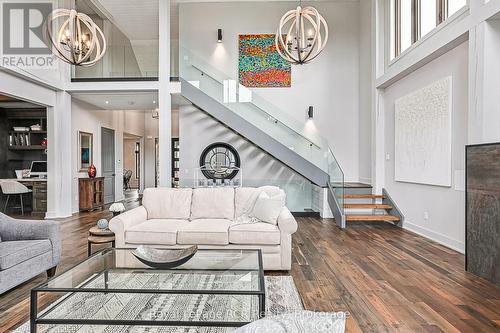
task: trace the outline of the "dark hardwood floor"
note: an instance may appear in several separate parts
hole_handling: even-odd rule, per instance
[[[347,321],[347,332],[500,332],[500,288],[482,279],[464,272],[464,256],[419,236],[388,224],[363,224],[351,225],[345,230],[338,229],[332,220],[315,218],[299,217],[299,229],[293,238],[293,266],[290,272],[299,290],[306,309],[317,311],[348,311],[350,315]],[[63,251],[58,273],[86,258],[86,238],[90,227],[101,217],[111,217],[107,211],[79,214],[62,221]],[[29,308],[29,290],[47,278],[41,275],[0,297],[0,332],[8,332],[28,320]],[[138,205],[130,200],[128,207]],[[268,272],[267,274],[284,274],[279,272]]]

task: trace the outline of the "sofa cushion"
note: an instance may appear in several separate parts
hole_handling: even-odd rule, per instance
[[[190,215],[192,194],[192,189],[188,188],[177,189],[171,188],[149,188],[144,190],[142,204],[146,208],[148,215],[148,219],[189,219]]]
[[[258,197],[262,190],[258,188],[247,187],[235,188],[235,221],[239,217],[246,215],[251,211]]]
[[[269,197],[273,197],[279,195],[283,195],[285,200],[286,198],[286,195],[284,191],[280,188],[276,186],[262,186],[258,188],[261,192],[265,192]],[[283,206],[284,204],[285,206],[285,201],[284,199]]]
[[[280,244],[280,232],[277,226],[267,223],[261,222],[256,223],[246,223],[234,225],[229,228],[229,243],[233,244],[266,245],[276,245]]]
[[[261,192],[258,197],[254,205],[252,210],[249,214],[249,216],[257,219],[263,222],[266,222],[277,226],[277,220],[284,206],[285,199],[284,194],[281,193],[271,197],[266,194],[266,192]]]
[[[167,219],[151,219],[130,228],[125,231],[125,242],[135,244],[148,244],[171,245],[175,245],[177,242],[177,231],[189,224],[189,220]]]
[[[52,245],[49,239],[44,240],[34,240],[12,241],[4,241],[0,243],[0,270],[8,269],[23,262],[45,253],[52,251]]]
[[[191,206],[191,220],[202,219],[226,219],[230,220],[234,219],[234,188],[197,188],[193,190],[193,194]]]
[[[199,219],[191,221],[184,227],[178,231],[177,244],[216,245],[226,245],[229,243],[228,238],[228,229],[232,222],[231,220],[225,219]]]

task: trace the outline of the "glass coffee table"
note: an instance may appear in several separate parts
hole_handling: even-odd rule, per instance
[[[156,327],[160,326],[195,327],[239,327],[263,317],[265,312],[265,289],[261,250],[200,250],[186,263],[173,269],[161,270],[151,268],[143,264],[132,255],[133,249],[106,249],[95,254],[74,267],[31,290],[30,323],[31,333],[40,332],[49,332],[63,325],[75,332],[79,327],[90,326],[101,329],[105,326],[115,326],[114,332],[129,332],[130,327]]]

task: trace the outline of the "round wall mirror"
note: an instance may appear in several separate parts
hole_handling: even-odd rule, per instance
[[[238,174],[240,166],[240,158],[235,148],[228,144],[219,142],[210,145],[204,149],[200,157],[200,167],[202,167],[202,174],[208,179],[233,179]]]

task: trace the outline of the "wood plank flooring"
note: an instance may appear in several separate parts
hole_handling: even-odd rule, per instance
[[[271,275],[291,274],[298,288],[306,309],[317,311],[348,311],[350,315],[347,321],[347,332],[500,332],[500,288],[482,279],[464,272],[464,256],[426,239],[390,224],[373,224],[351,225],[345,230],[338,229],[333,220],[316,218],[298,217],[299,229],[293,237],[293,265],[290,273],[267,272]],[[86,257],[86,240],[89,228],[101,217],[110,217],[110,213],[97,211],[73,216],[62,221],[63,249],[61,263],[57,270],[61,272],[82,260]],[[45,276],[41,275],[0,297],[0,332],[8,332],[27,320],[29,315],[29,290],[44,280]],[[129,207],[138,203],[127,203]]]

